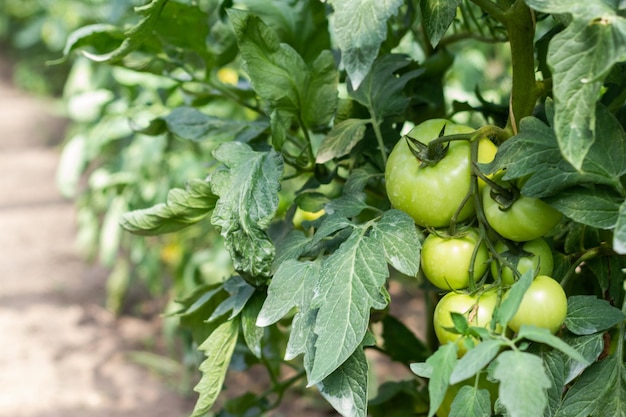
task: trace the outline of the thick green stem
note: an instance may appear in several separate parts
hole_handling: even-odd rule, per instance
[[[531,9],[521,0],[517,0],[510,9],[505,12],[504,23],[509,36],[512,64],[512,86],[510,104],[510,114],[506,129],[516,134],[518,130],[518,125],[521,119],[532,114],[537,98],[537,82],[535,76],[534,45],[535,23]]]

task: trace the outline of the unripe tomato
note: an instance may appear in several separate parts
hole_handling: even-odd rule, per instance
[[[483,138],[479,140],[478,155],[478,162],[485,164],[489,163],[493,161],[497,152],[497,147],[492,141],[487,138]],[[486,184],[481,178],[478,178],[478,185],[479,193],[483,189]],[[487,175],[488,178],[492,178],[493,174],[489,174],[491,175]]]
[[[514,265],[521,275],[530,270],[535,272],[538,268],[538,275],[551,275],[553,271],[554,263],[552,252],[550,246],[543,238],[540,238],[524,243],[517,248],[510,248],[502,241],[498,241],[495,246],[497,252],[507,259],[510,263]],[[513,271],[509,268],[503,265],[496,259],[491,264],[491,273],[495,279],[498,275],[498,271],[503,284],[508,285],[512,285],[516,280]]]
[[[558,224],[562,217],[561,213],[541,200],[536,198],[529,197],[521,195],[506,209],[502,209],[497,201],[491,197],[491,186],[485,186],[482,191],[482,199],[485,216],[487,221],[492,228],[503,237],[512,241],[523,242],[536,239],[545,235]]]
[[[421,254],[421,267],[426,278],[437,287],[446,290],[454,290],[463,289],[469,286],[470,275],[469,271],[473,254],[480,238],[477,229],[470,228],[462,234],[452,237],[439,236],[431,233],[424,241]],[[489,253],[485,244],[482,241],[476,250],[473,266],[473,278],[476,283],[488,268]]]
[[[437,338],[441,344],[452,343],[456,343],[458,347],[457,355],[462,356],[467,352],[467,348],[464,342],[464,336],[446,330],[446,328],[454,327],[453,321],[450,313],[454,312],[464,315],[470,326],[481,327],[487,328],[490,324],[494,310],[498,301],[497,291],[485,291],[481,294],[473,295],[462,293],[449,292],[438,302],[435,308],[433,318],[434,328]]]
[[[518,310],[512,319],[508,322],[508,327],[516,332],[520,329],[522,325],[533,325],[538,327],[547,329],[553,333],[558,331],[566,318],[567,310],[567,298],[563,289],[559,283],[551,277],[544,275],[539,275],[534,280],[528,289],[523,298]]]
[[[452,141],[445,156],[433,166],[423,166],[410,149],[406,139],[400,139],[389,156],[385,172],[386,188],[389,199],[394,207],[408,213],[417,224],[423,227],[444,227],[448,225],[470,189],[471,180],[470,145],[469,141]],[[445,135],[469,133],[474,132],[472,128],[455,124],[443,119],[432,119],[417,125],[408,135],[426,145],[437,137],[445,124]],[[471,199],[464,206],[456,221],[464,221],[475,214]]]

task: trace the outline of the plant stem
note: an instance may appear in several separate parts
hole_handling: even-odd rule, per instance
[[[387,166],[387,154],[385,149],[384,140],[382,135],[382,131],[380,129],[380,125],[376,117],[375,117],[373,109],[370,109],[370,114],[372,115],[371,122],[373,127],[377,142],[379,147],[383,162],[383,167]]]
[[[495,3],[490,0],[470,0],[479,7],[486,12],[497,21],[504,24],[505,14],[506,10],[499,5]]]

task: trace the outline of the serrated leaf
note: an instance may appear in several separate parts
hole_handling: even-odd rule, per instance
[[[564,157],[577,169],[582,169],[584,159],[594,140],[597,139],[595,107],[603,81],[614,64],[626,58],[626,19],[613,14],[598,16],[575,16],[574,20],[561,32],[554,36],[549,45],[547,61],[552,70],[554,82],[555,117],[554,125],[559,145]]]
[[[587,335],[606,330],[625,320],[626,317],[622,311],[615,307],[605,300],[599,299],[591,295],[587,296],[582,295],[578,296],[570,296],[568,299],[568,307],[565,322],[566,327],[573,333],[579,335]]]
[[[568,356],[565,356],[564,362],[565,378],[564,383],[568,384],[578,376],[588,365],[596,360],[604,349],[604,340],[602,332],[595,334],[584,336],[564,336],[564,341],[583,356],[587,362],[586,364],[575,360]]]
[[[331,0],[334,11],[331,17],[332,27],[337,43],[342,54],[342,63],[348,74],[352,88],[357,89],[368,73],[377,55],[381,44],[387,37],[387,19],[396,14],[399,7],[403,4],[403,0]]]
[[[202,373],[202,377],[193,390],[200,394],[193,411],[190,417],[199,417],[205,415],[213,405],[222,388],[226,373],[237,341],[239,330],[239,320],[229,320],[217,327],[214,331],[199,348],[207,358],[200,365],[199,369]]]
[[[580,186],[582,187],[572,187],[562,191],[552,197],[545,197],[543,200],[569,218],[579,223],[593,227],[603,229],[612,229],[618,221],[619,209],[622,198],[617,193],[605,188],[592,188]]]
[[[166,116],[161,119],[165,121],[168,130],[172,133],[184,139],[197,141],[204,140],[209,140],[213,142],[223,142],[231,140],[236,140],[242,142],[247,142],[257,137],[269,127],[268,121],[253,121],[255,122],[232,120],[225,120],[214,116],[210,116],[205,114],[193,107],[179,107],[174,109]]]
[[[308,129],[327,125],[334,114],[337,104],[337,89],[338,77],[331,51],[323,51],[309,67],[299,54],[289,45],[281,43],[275,31],[264,23],[259,17],[247,11],[229,8],[228,13],[236,34],[244,67],[250,78],[252,86],[259,96],[271,103],[272,107],[292,114],[304,122]]]
[[[327,214],[332,215],[346,217],[353,217],[359,214],[369,206],[365,202],[365,193],[355,193],[353,194],[345,194],[326,203],[324,208]]]
[[[355,229],[350,237],[332,254],[323,261],[318,285],[311,306],[319,309],[314,331],[317,336],[313,368],[309,377],[309,386],[324,379],[344,362],[362,342],[369,324],[370,309],[382,309],[388,304],[383,286],[388,275],[388,269],[385,261],[381,242],[371,237],[365,236],[360,229]]]
[[[386,315],[382,321],[383,326],[382,335],[384,342],[383,347],[391,360],[398,361],[407,364],[417,361],[425,360],[429,355],[429,350],[421,340],[398,319],[391,315]]]
[[[403,113],[409,103],[410,99],[404,93],[404,88],[408,82],[423,72],[423,70],[416,70],[406,71],[399,75],[398,72],[410,64],[410,60],[405,55],[391,54],[386,54],[373,63],[371,70],[356,90],[348,84],[348,92],[352,98],[368,108],[371,116],[379,122],[388,116],[397,115]]]
[[[430,408],[429,409],[428,417],[433,417],[442,403],[449,385],[450,377],[457,362],[457,352],[458,346],[454,343],[449,343],[439,347],[439,349],[430,357],[426,361],[427,366],[426,370],[430,369],[430,378],[428,387]],[[411,365],[411,369],[415,372],[417,370]]]
[[[254,294],[255,289],[239,276],[234,276],[227,280],[223,285],[224,290],[231,296],[227,298],[219,305],[208,319],[209,322],[214,320],[230,311],[231,315],[227,318],[230,320],[239,315],[252,295]]]
[[[376,223],[371,233],[375,237],[382,242],[383,248],[387,262],[397,270],[409,276],[416,276],[419,270],[420,264],[421,242],[414,221],[405,213],[399,210],[392,209],[385,212],[381,220]]]
[[[553,417],[559,405],[560,405],[565,385],[565,369],[563,355],[557,351],[553,351],[540,355],[542,356],[551,385],[547,390],[548,404],[544,412],[543,417]]]
[[[321,221],[311,241],[311,245],[314,245],[318,243],[323,239],[331,235],[340,230],[355,226],[354,223],[347,219],[341,214],[332,214],[324,217]]]
[[[489,391],[485,389],[477,389],[476,387],[469,385],[464,385],[459,391],[452,402],[449,417],[491,417],[491,404]]]
[[[208,216],[214,208],[218,197],[212,192],[209,184],[202,180],[191,180],[185,189],[173,189],[168,192],[167,202],[158,204],[150,208],[131,211],[126,213],[121,217],[120,224],[126,230],[138,235],[158,235],[178,231],[198,222]]]
[[[324,398],[344,417],[365,417],[367,413],[368,366],[366,357],[362,349],[357,349],[341,366],[323,380],[316,385]]]
[[[272,270],[276,271],[279,266],[287,260],[299,258],[302,253],[304,253],[307,248],[310,244],[311,238],[306,236],[301,230],[291,230],[284,238],[276,242],[276,255],[273,264]]]
[[[518,333],[518,337],[527,339],[536,342],[546,344],[561,351],[574,360],[584,365],[588,365],[589,361],[576,350],[559,338],[553,335],[549,330],[530,325],[522,325]]]
[[[221,145],[214,151],[214,157],[225,165],[221,168],[213,172],[209,180],[213,192],[219,197],[211,218],[212,223],[220,228],[221,234],[225,239],[225,244],[231,255],[235,269],[245,278],[255,283],[263,283],[271,274],[271,267],[275,252],[274,246],[266,231],[278,207],[278,194],[283,167],[281,155],[273,150],[265,152],[254,151],[247,145],[237,142],[229,142]]]
[[[263,305],[264,299],[263,293],[256,291],[246,304],[244,308],[241,312],[242,333],[246,344],[254,356],[260,359],[262,355],[262,344],[264,333],[264,328],[256,325],[259,313]]]
[[[622,417],[626,416],[626,370],[622,361],[617,355],[612,355],[607,358],[595,363],[584,372],[567,392],[561,405],[557,410],[554,417],[586,417],[590,415]]]
[[[615,225],[613,240],[613,249],[619,254],[626,254],[626,200],[620,205],[619,209],[617,221]]]
[[[318,150],[316,161],[319,164],[323,164],[331,160],[348,154],[357,143],[364,137],[366,128],[367,120],[359,119],[347,119],[334,126],[322,142]]]
[[[570,14],[577,18],[592,18],[607,14],[614,14],[614,0],[605,1],[571,0],[566,3],[559,0],[525,0],[529,7],[541,12],[557,14]]]
[[[420,4],[422,15],[422,21],[432,47],[435,48],[440,40],[456,17],[456,10],[463,0],[423,0]]]
[[[550,380],[546,374],[543,360],[539,357],[532,354],[516,350],[503,352],[497,357],[493,375],[500,382],[499,391],[499,399],[511,417],[535,417],[543,415],[548,402],[546,390],[550,387]]]
[[[473,376],[489,364],[497,355],[503,345],[501,341],[497,340],[485,340],[469,350],[467,352],[457,363],[450,377],[450,383],[455,384]]]

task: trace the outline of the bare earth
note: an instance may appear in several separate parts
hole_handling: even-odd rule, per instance
[[[188,415],[194,401],[182,397],[166,386],[164,381],[128,359],[127,352],[141,348],[143,342],[154,335],[156,323],[135,318],[114,319],[103,307],[105,273],[95,267],[86,265],[75,246],[75,215],[72,203],[63,199],[56,190],[54,179],[59,156],[58,142],[62,134],[62,122],[51,114],[51,105],[11,88],[5,64],[0,67],[0,243],[0,417],[7,417],[176,417]]]

